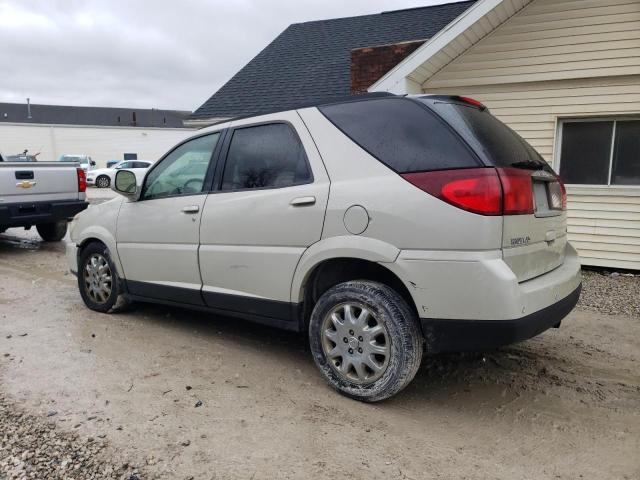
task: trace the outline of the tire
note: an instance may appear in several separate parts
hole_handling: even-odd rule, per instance
[[[67,230],[67,223],[66,219],[61,221],[36,225],[36,229],[43,240],[47,242],[56,242],[62,240],[66,234]]]
[[[104,244],[97,242],[92,242],[81,251],[78,261],[78,286],[82,299],[88,308],[95,311],[105,313],[112,313],[124,309],[129,303],[124,297],[124,289],[108,249]]]
[[[369,281],[350,281],[336,285],[323,294],[316,304],[311,315],[309,330],[310,346],[315,363],[331,387],[348,397],[365,402],[377,402],[391,397],[407,386],[414,377],[420,366],[424,347],[423,338],[416,314],[396,291],[381,283]],[[368,310],[367,320],[359,322],[363,317],[364,310]],[[338,320],[331,320],[334,312]],[[346,319],[352,319],[354,323],[349,323]],[[378,353],[386,350],[386,354]]]
[[[96,187],[101,188],[108,188],[110,185],[111,180],[108,176],[104,175],[100,175],[96,180],[95,183]]]

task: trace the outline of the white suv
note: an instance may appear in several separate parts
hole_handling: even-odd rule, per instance
[[[124,196],[93,207],[75,217],[67,252],[71,269],[78,274],[79,291],[88,308],[107,313],[129,300],[184,306],[308,333],[314,361],[332,386],[346,395],[363,401],[378,401],[394,395],[413,379],[424,353],[489,348],[529,338],[559,324],[577,303],[581,287],[580,266],[575,250],[567,243],[565,193],[562,183],[536,151],[477,102],[463,97],[371,95],[329,104],[235,120],[209,127],[174,148],[151,168],[141,184],[128,170],[118,170],[113,188]]]

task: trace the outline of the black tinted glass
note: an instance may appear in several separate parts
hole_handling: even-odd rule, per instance
[[[228,190],[273,187],[283,187],[311,182],[312,178],[304,149],[295,131],[288,124],[271,124],[251,127],[239,128],[234,131],[230,145],[223,177],[222,190]]]
[[[478,162],[462,140],[439,118],[421,105],[411,100],[400,98],[381,99],[355,102],[320,107],[321,112],[335,125],[355,142],[377,159],[398,173],[472,167],[479,166]]]
[[[547,164],[541,156],[517,133],[495,117],[487,110],[482,110],[474,106],[457,103],[434,100],[427,98],[421,100],[428,104],[452,126],[461,136],[467,140],[489,165],[500,167],[538,165],[546,168]]]
[[[613,121],[600,121],[596,122],[564,122],[562,130],[562,140],[560,164],[560,176],[566,184],[579,184],[602,185],[608,184],[608,179],[613,125]]]
[[[618,121],[616,125],[616,134],[611,183],[618,185],[640,185],[640,121]]]

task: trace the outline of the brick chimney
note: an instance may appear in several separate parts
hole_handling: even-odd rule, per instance
[[[425,40],[419,40],[387,45],[367,47],[351,50],[351,84],[350,86],[351,94],[365,93],[370,86],[424,43]]]

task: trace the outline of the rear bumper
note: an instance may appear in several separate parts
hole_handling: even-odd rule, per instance
[[[475,351],[489,349],[529,339],[543,332],[552,327],[558,327],[562,319],[568,315],[578,302],[581,290],[581,284],[572,293],[553,304],[521,318],[509,320],[486,320],[430,319],[422,318],[421,322],[428,353],[446,352]]]
[[[89,204],[83,200],[72,200],[68,201],[40,202],[28,202],[0,205],[0,226],[8,228],[15,227],[26,227],[39,224],[54,222],[71,218],[88,207]]]

